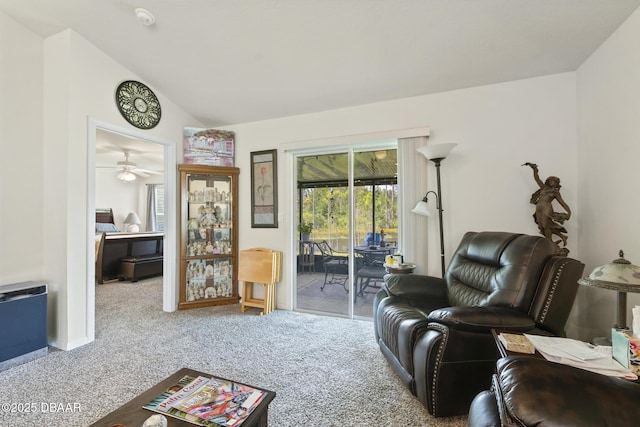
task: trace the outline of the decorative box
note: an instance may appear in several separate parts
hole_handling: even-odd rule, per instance
[[[620,329],[612,328],[612,357],[625,368],[632,368],[632,365],[640,365],[640,337],[633,337],[631,330],[625,329]]]

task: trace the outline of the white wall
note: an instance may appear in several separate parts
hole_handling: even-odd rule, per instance
[[[569,246],[572,256],[578,257],[577,224],[577,196],[575,76],[572,72],[557,75],[436,94],[319,113],[232,126],[228,128],[236,132],[236,165],[240,167],[240,248],[263,247],[284,251],[283,280],[277,288],[277,304],[279,308],[289,308],[289,293],[294,280],[290,275],[291,255],[287,241],[291,224],[286,167],[286,159],[282,147],[290,142],[430,126],[432,134],[431,142],[458,142],[458,146],[441,165],[447,262],[465,231],[500,230],[537,234],[538,230],[532,218],[534,206],[529,204],[530,195],[538,188],[530,169],[520,166],[527,161],[538,163],[542,177],[553,175],[561,177],[563,195],[575,215],[566,225],[569,231]],[[253,151],[279,148],[279,211],[285,215],[278,229],[251,229],[250,212],[243,208],[250,205],[249,153]],[[430,222],[430,252],[428,260],[412,260],[418,263],[428,263],[429,274],[440,275],[437,219]],[[429,189],[435,189],[435,172],[431,169]]]
[[[579,168],[580,252],[588,274],[597,266],[610,262],[618,257],[618,251],[623,248],[626,259],[640,266],[640,232],[638,214],[640,210],[640,199],[637,195],[640,176],[638,161],[640,154],[640,50],[637,45],[640,38],[640,11],[636,11],[577,71],[578,132],[580,143],[578,162]],[[610,329],[616,319],[616,292],[602,289],[581,288],[578,298],[580,336],[587,339],[596,336],[610,336]],[[628,294],[628,307],[640,303],[640,294]],[[630,324],[631,314],[628,308],[627,318]]]
[[[284,251],[284,277],[278,288],[278,307],[287,308],[290,287],[288,243],[291,218],[285,216],[278,229],[250,229],[249,152],[280,147],[291,142],[428,126],[432,128],[432,143],[454,141],[460,144],[442,165],[447,260],[465,231],[494,229],[537,233],[528,199],[536,188],[529,169],[519,166],[528,161],[539,163],[542,176],[557,175],[562,179],[562,193],[575,214],[568,223],[570,255],[585,261],[588,270],[615,257],[622,247],[631,261],[640,264],[640,249],[634,220],[636,171],[633,160],[638,153],[637,95],[640,84],[639,15],[637,11],[577,72],[461,90],[320,113],[231,126],[236,133],[236,164],[240,169],[240,248],[264,246]],[[0,240],[0,283],[45,278],[51,286],[54,314],[50,335],[60,348],[72,348],[86,342],[86,267],[76,259],[86,259],[87,201],[87,117],[129,128],[113,103],[113,90],[122,79],[137,78],[74,32],[66,31],[43,41],[0,13],[0,74],[2,126]],[[581,288],[578,305],[568,327],[586,338],[595,329],[604,333],[614,318],[613,292]],[[180,144],[183,126],[204,127],[157,92],[163,107],[163,120],[150,134]],[[279,212],[289,214],[285,156],[279,151]],[[439,275],[437,221],[430,222],[428,271]],[[31,147],[24,162],[16,162],[25,151],[17,149],[16,140]],[[7,186],[7,179],[19,175],[25,187]],[[35,224],[26,231],[15,230],[19,220]],[[5,206],[22,205],[19,217]],[[432,169],[428,189],[436,185]],[[34,197],[24,198],[24,187]],[[32,105],[44,105],[44,113]],[[639,303],[637,296],[630,296],[631,302]],[[35,165],[43,164],[41,173]]]
[[[43,40],[0,12],[0,285],[32,280],[43,280],[43,230],[42,217],[47,214],[44,209],[42,182],[43,178],[42,99]]]
[[[86,309],[88,289],[86,264],[77,260],[86,260],[89,249],[87,245],[89,199],[94,197],[94,188],[87,188],[88,178],[88,118],[138,132],[122,118],[115,104],[113,93],[119,82],[128,79],[141,80],[74,32],[67,30],[44,40],[44,177],[43,182],[44,208],[49,214],[44,219],[44,267],[43,276],[48,282],[53,293],[55,319],[50,324],[50,336],[53,344],[63,349],[74,348],[91,340],[92,332],[87,330],[89,314]],[[163,109],[163,118],[156,128],[144,132],[156,138],[181,144],[183,126],[202,126],[156,90]]]

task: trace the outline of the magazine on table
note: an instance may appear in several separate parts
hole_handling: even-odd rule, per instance
[[[176,402],[192,393],[197,390],[201,387],[208,382],[209,378],[198,376],[191,381],[185,385],[179,390],[169,396],[157,405],[159,410],[164,411],[168,410],[174,402]]]
[[[209,379],[205,377],[196,377],[185,375],[175,384],[170,387],[147,404],[143,406],[143,408],[169,416],[189,422],[193,424],[205,427],[219,427],[219,424],[213,423],[188,413],[179,410],[170,406],[170,403],[183,397],[197,389],[203,384],[207,383]]]
[[[198,389],[180,398],[173,400],[169,407],[221,426],[238,426],[247,418],[264,397],[265,392],[251,387],[226,380],[212,378]]]

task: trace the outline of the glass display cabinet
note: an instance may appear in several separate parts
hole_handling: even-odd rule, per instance
[[[183,309],[239,303],[237,280],[238,265],[237,188],[239,168],[196,165],[179,165],[180,183],[180,220],[181,234],[180,257],[180,291],[178,308]]]

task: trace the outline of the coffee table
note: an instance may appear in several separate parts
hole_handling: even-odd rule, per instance
[[[178,371],[133,399],[119,408],[89,426],[92,427],[111,427],[119,425],[127,427],[140,427],[146,419],[157,413],[143,408],[150,401],[176,383],[186,375],[195,377],[200,376],[223,379],[209,374],[186,368],[183,368]],[[240,427],[266,427],[268,424],[268,405],[275,397],[277,393],[257,387],[251,386],[250,387],[259,389],[265,392],[264,398],[248,417],[244,421]],[[168,427],[187,426],[194,426],[194,424],[168,416],[166,416],[168,423]]]

